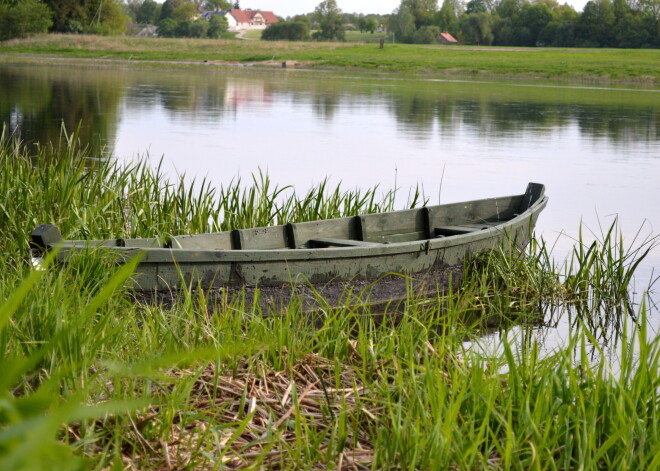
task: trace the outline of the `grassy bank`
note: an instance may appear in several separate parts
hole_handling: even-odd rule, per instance
[[[657,84],[660,79],[660,50],[579,49],[459,47],[450,47],[389,44],[382,50],[375,44],[209,40],[86,36],[74,35],[49,35],[20,40],[5,41],[0,46],[0,54],[23,54],[84,59],[104,59],[133,64],[149,61],[168,62],[179,62],[188,66],[197,63],[207,65],[229,63],[273,66],[287,60],[302,62],[303,66],[386,72],[433,74],[447,76],[489,77],[535,79],[555,79],[585,81]],[[4,55],[3,60],[11,61],[11,56]]]
[[[85,256],[62,268],[34,272],[28,262],[28,233],[37,223],[56,222],[68,237],[148,236],[274,223],[281,218],[300,220],[392,208],[393,193],[347,191],[320,186],[300,195],[272,186],[264,176],[249,184],[212,189],[205,183],[168,182],[144,162],[126,168],[107,161],[89,160],[70,138],[30,153],[6,138],[0,144],[0,252],[3,268],[0,284],[0,469],[482,469],[655,469],[660,462],[659,341],[647,332],[645,308],[631,306],[627,291],[630,276],[643,252],[628,252],[614,235],[588,247],[579,246],[565,272],[555,267],[541,241],[534,241],[526,258],[495,253],[474,264],[459,289],[428,300],[413,300],[401,316],[376,323],[370,314],[351,307],[326,311],[314,326],[293,304],[287,311],[270,317],[243,307],[240,296],[211,304],[203,293],[181,293],[172,307],[136,303],[121,286],[131,270],[112,267],[101,256]],[[566,347],[543,355],[535,329],[566,311],[574,319]],[[466,347],[465,339],[477,341],[487,319],[498,320],[506,333],[493,353]],[[609,368],[602,333],[612,342],[613,331],[619,335],[617,368]]]

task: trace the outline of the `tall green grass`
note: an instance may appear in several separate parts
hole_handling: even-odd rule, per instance
[[[110,159],[90,159],[86,149],[80,148],[74,132],[71,136],[63,129],[60,142],[38,145],[30,151],[12,139],[4,129],[0,139],[0,162],[3,170],[0,182],[0,250],[13,266],[19,263],[28,246],[27,234],[40,223],[56,223],[68,238],[152,237],[157,235],[201,233],[248,227],[258,227],[289,222],[304,221],[362,213],[389,211],[394,207],[395,191],[380,192],[377,188],[365,190],[345,190],[339,185],[330,189],[326,179],[300,196],[292,187],[273,185],[268,176],[260,173],[253,175],[251,184],[246,185],[238,178],[219,188],[213,188],[208,180],[186,181],[185,175],[173,180],[168,179],[160,164],[154,169],[145,158],[133,164],[121,165]],[[423,204],[418,190],[410,195],[409,206]]]
[[[586,469],[656,469],[660,463],[659,372],[660,341],[650,331],[647,305],[634,306],[628,297],[631,278],[648,249],[629,251],[611,228],[600,241],[576,247],[574,256],[562,269],[541,240],[533,240],[526,255],[497,250],[470,264],[460,285],[429,299],[410,298],[400,315],[380,318],[357,306],[325,307],[312,323],[295,300],[288,309],[270,316],[247,308],[240,296],[221,299],[200,291],[183,292],[168,306],[138,303],[121,287],[132,267],[117,268],[98,254],[84,254],[65,267],[35,272],[29,267],[27,234],[38,223],[53,222],[71,237],[117,237],[205,231],[391,209],[395,203],[395,192],[345,191],[323,182],[305,193],[273,185],[266,175],[256,174],[250,186],[236,180],[217,190],[205,182],[170,181],[143,161],[124,168],[110,160],[93,160],[65,133],[61,142],[28,149],[4,137],[0,146],[0,254],[4,267],[0,280],[0,469]],[[535,339],[545,323],[566,312],[575,313],[566,344],[548,353]],[[504,333],[493,352],[469,347],[495,319]],[[614,335],[605,325],[607,316],[617,316],[618,342],[605,344],[602,334]],[[617,364],[608,364],[605,348],[616,349]],[[413,192],[408,204],[423,204]]]

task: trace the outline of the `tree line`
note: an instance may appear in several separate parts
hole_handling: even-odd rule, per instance
[[[293,17],[287,24],[273,25],[263,39],[309,39],[309,30],[317,30],[312,37],[321,40],[344,40],[344,30],[348,27],[374,31],[375,25],[384,24],[397,43],[438,43],[440,32],[450,32],[460,43],[478,45],[523,46],[654,48],[660,47],[660,0],[592,0],[587,2],[582,11],[578,12],[568,4],[561,4],[556,0],[469,0],[465,3],[461,0],[443,0],[439,7],[438,0],[401,0],[400,6],[389,16],[345,14],[337,7],[336,0],[323,0],[313,13]]]
[[[121,33],[125,31],[126,19],[123,2],[117,0],[0,0],[0,39],[6,39],[14,37],[22,37],[46,32],[83,33],[108,35]]]
[[[263,32],[262,39],[271,40],[307,40],[312,39],[322,41],[343,41],[345,37],[345,31],[352,30],[374,34],[386,21],[388,15],[348,13],[342,11],[338,6],[335,0],[323,0],[317,6],[313,12],[293,16],[286,21],[271,25]]]
[[[464,4],[458,0],[444,0],[439,8],[437,0],[403,0],[389,19],[388,26],[399,42],[418,43],[434,42],[438,31],[448,31],[463,43],[478,45],[524,46],[589,47],[660,48],[660,0],[590,0],[580,13],[567,4],[560,4],[555,0],[470,0]]]
[[[49,32],[112,35],[124,34],[129,23],[157,25],[159,35],[165,37],[220,37],[228,28],[226,19],[218,15],[211,15],[207,18],[199,18],[199,13],[204,10],[214,12],[231,8],[240,8],[239,2],[231,2],[224,0],[166,0],[161,4],[153,0],[0,0],[0,40]]]

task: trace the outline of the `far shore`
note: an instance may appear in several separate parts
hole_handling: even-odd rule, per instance
[[[378,73],[480,79],[548,80],[589,84],[634,84],[653,88],[660,83],[660,50],[525,48],[386,44],[382,50],[375,44],[352,43],[282,42],[83,36],[85,35],[45,35],[26,39],[0,42],[0,63],[50,64],[67,63],[135,67],[170,68],[276,68],[350,71],[357,73]]]

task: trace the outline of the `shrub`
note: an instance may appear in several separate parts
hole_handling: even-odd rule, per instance
[[[36,0],[23,0],[7,10],[6,6],[0,13],[0,26],[3,32],[2,35],[4,38],[17,37],[25,37],[33,34],[46,33],[52,25],[52,12],[48,6]]]
[[[193,22],[189,24],[188,32],[188,36],[194,38],[203,38],[207,37],[207,33],[209,28],[209,22],[204,19],[198,19]]]
[[[184,20],[177,23],[174,36],[177,37],[190,37],[190,33],[192,24],[192,21],[188,20]]]
[[[423,26],[414,33],[413,38],[413,42],[417,44],[432,44],[437,43],[440,33],[440,29],[436,26]]]
[[[160,21],[157,28],[157,33],[159,37],[175,37],[177,28],[177,22],[169,18],[167,18]]]
[[[269,25],[262,33],[262,40],[279,40],[300,41],[309,39],[309,28],[306,23],[299,21],[286,21]]]
[[[227,19],[223,17],[218,15],[213,15],[210,19],[207,34],[208,38],[218,38],[222,36],[228,29],[228,24]]]

